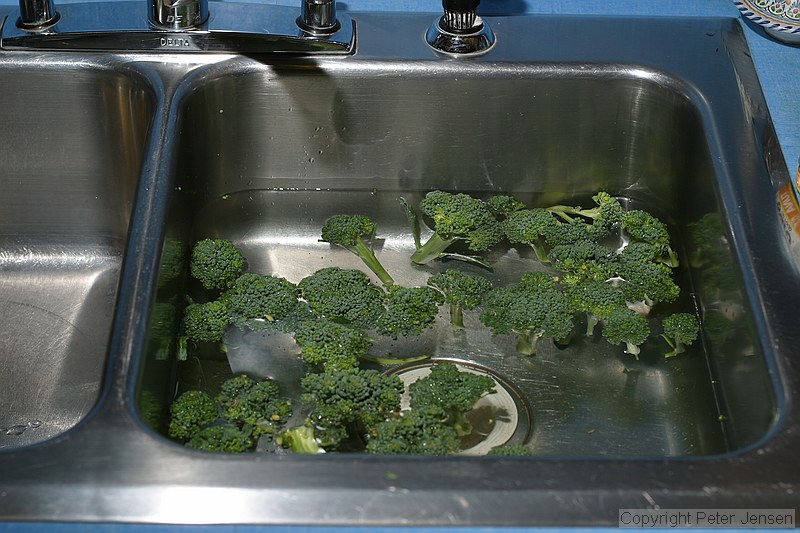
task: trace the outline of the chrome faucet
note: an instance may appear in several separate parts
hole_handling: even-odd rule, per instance
[[[61,5],[57,12],[53,0],[20,0],[20,17],[15,24],[3,23],[0,35],[0,48],[10,50],[62,50],[135,52],[148,51],[171,52],[206,52],[318,54],[348,54],[353,52],[355,44],[355,25],[347,15],[336,16],[335,0],[301,0],[300,10],[289,6],[267,5],[210,0],[147,0],[147,17],[142,16],[141,0],[93,2]]]
[[[51,27],[58,22],[60,16],[56,10],[53,0],[20,0],[20,16],[16,24],[21,28],[29,30],[45,29]]]
[[[495,45],[495,36],[491,29],[477,14],[477,10],[480,0],[442,0],[444,14],[431,25],[426,34],[426,42],[439,53],[454,57],[464,57],[482,55]]]
[[[152,0],[149,15],[151,24],[156,28],[168,30],[189,30],[199,28],[208,18],[208,0]]]

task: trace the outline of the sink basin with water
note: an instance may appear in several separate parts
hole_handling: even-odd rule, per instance
[[[358,51],[350,57],[322,59],[260,56],[187,56],[165,63],[149,54],[131,59],[132,66],[160,79],[156,108],[143,87],[114,72],[106,74],[137,95],[99,109],[113,133],[94,136],[82,149],[103,151],[87,174],[100,177],[106,163],[129,188],[77,221],[48,208],[44,234],[63,228],[76,230],[37,248],[40,235],[24,215],[2,224],[34,234],[24,245],[56,256],[76,243],[116,243],[117,262],[102,316],[105,334],[96,370],[100,373],[107,346],[109,376],[87,401],[98,404],[85,421],[55,441],[0,454],[3,516],[41,519],[41,501],[61,519],[197,523],[454,524],[466,525],[615,524],[618,508],[794,507],[792,493],[800,475],[789,458],[796,443],[794,410],[799,377],[791,362],[797,346],[791,299],[800,282],[782,235],[776,193],[787,181],[786,169],[772,166],[775,137],[736,19],[625,19],[550,17],[489,18],[498,42],[488,55],[466,61],[442,60],[420,38],[431,17],[357,14]],[[471,330],[458,336],[443,321],[415,345],[391,345],[396,354],[419,350],[487,368],[509,382],[527,427],[513,435],[533,452],[531,457],[386,457],[362,455],[209,454],[186,449],[163,436],[169,403],[181,389],[213,387],[236,371],[277,378],[292,387],[302,370],[288,347],[263,332],[230,332],[227,354],[202,354],[177,362],[180,309],[192,290],[184,259],[191,244],[205,237],[230,239],[246,254],[249,270],[298,280],[317,269],[334,265],[360,269],[359,259],[318,240],[325,217],[347,211],[371,215],[378,224],[379,258],[402,285],[420,285],[435,268],[413,266],[407,258],[415,247],[398,197],[415,202],[433,188],[487,197],[509,192],[530,204],[586,203],[597,190],[607,190],[632,208],[649,210],[667,222],[683,261],[676,274],[685,290],[675,308],[696,313],[704,325],[703,338],[681,357],[664,361],[654,340],[637,360],[598,339],[581,339],[562,351],[549,345],[533,359],[517,356],[508,340]],[[494,252],[494,280],[507,281],[531,266],[531,252],[509,247]],[[80,254],[105,274],[114,252]],[[36,255],[23,275],[54,276]],[[90,195],[114,182],[99,179],[76,190]],[[130,214],[130,226],[106,221],[109,214]],[[698,224],[710,224],[704,242],[693,237]],[[78,340],[66,340],[63,357],[76,354]],[[119,136],[121,111],[134,118]],[[84,288],[77,304],[93,302]],[[32,301],[50,293],[28,290]],[[32,407],[18,423],[34,418]],[[44,187],[61,183],[44,177]],[[701,255],[713,248],[713,262]]]

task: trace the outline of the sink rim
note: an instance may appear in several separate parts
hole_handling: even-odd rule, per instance
[[[735,508],[738,501],[770,507],[793,507],[790,489],[800,482],[800,471],[788,469],[800,437],[786,429],[797,424],[796,406],[800,372],[791,366],[791,320],[778,312],[793,292],[774,280],[751,280],[746,288],[750,302],[768,315],[759,328],[788,340],[781,346],[763,350],[776,386],[777,417],[769,433],[748,447],[718,456],[629,459],[490,458],[354,457],[279,457],[271,460],[209,455],[185,449],[146,428],[137,415],[135,395],[143,347],[142,331],[135,329],[151,299],[171,180],[173,160],[169,150],[176,136],[180,98],[191,90],[191,84],[174,81],[184,74],[165,67],[152,76],[168,78],[153,85],[158,95],[133,217],[141,223],[131,229],[124,267],[105,383],[95,408],[78,426],[60,438],[14,452],[0,452],[0,466],[25,480],[0,481],[0,509],[6,519],[38,519],[44,502],[53,514],[43,518],[63,520],[198,523],[388,524],[503,525],[615,523],[614,503],[627,507],[691,508],[696,507]],[[788,288],[798,287],[797,272],[786,257],[776,257],[766,240],[757,238],[757,230],[769,224],[757,216],[752,227],[736,223],[738,263],[746,267],[771,268],[793,277]],[[755,214],[786,176],[768,174],[759,163],[757,177],[776,181],[768,187],[754,183],[726,183],[721,198],[728,210],[739,206],[741,198],[754,198],[755,206],[741,206],[742,216]],[[753,139],[753,148],[762,150],[770,128],[763,96],[758,87],[748,87],[752,118],[762,122]],[[229,514],[215,509],[194,513],[197,501],[208,501],[238,509],[260,506],[257,514]],[[720,31],[731,31],[727,43],[743,39],[736,19],[718,19]],[[211,66],[222,71],[261,67],[243,58]],[[724,148],[725,133],[713,119],[709,131]],[[729,160],[714,160],[718,176],[739,175],[728,171]],[[409,479],[403,473],[424,471],[435,480]],[[54,453],[75,459],[68,464],[55,464],[52,458]],[[327,482],[340,488],[334,498],[324,487]],[[763,490],[742,500],[736,491]],[[205,462],[203,472],[191,471],[199,458]],[[466,487],[460,495],[447,494],[452,487]],[[85,475],[94,468],[104,468],[103,475]],[[744,69],[747,59],[738,56],[733,59]],[[740,477],[728,482],[731,467]],[[493,54],[482,59],[492,69]],[[296,500],[309,504],[298,511]],[[199,81],[209,73],[196,70]],[[619,479],[620,468],[625,468],[625,479]],[[442,508],[454,513],[443,517]],[[415,21],[429,17],[408,16]]]

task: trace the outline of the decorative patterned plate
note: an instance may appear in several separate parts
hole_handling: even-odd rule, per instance
[[[767,33],[780,40],[791,43],[800,43],[800,0],[733,0],[735,4],[744,17],[763,27]]]

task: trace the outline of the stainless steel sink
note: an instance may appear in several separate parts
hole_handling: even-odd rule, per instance
[[[0,401],[0,449],[15,448],[48,439],[75,426],[95,404],[99,394],[122,260],[146,137],[154,107],[153,96],[144,80],[120,71],[65,62],[57,65],[55,60],[43,67],[24,62],[0,67],[3,101],[0,124],[4,133],[0,139],[0,185],[3,191],[0,210]]]
[[[26,124],[20,136],[71,156],[57,166],[0,140],[5,166],[0,176],[10,189],[25,175],[35,185],[13,189],[19,200],[0,219],[4,260],[0,281],[13,285],[11,302],[0,307],[13,326],[12,371],[39,353],[43,341],[60,343],[33,379],[51,379],[54,361],[77,357],[85,367],[66,363],[57,377],[92,376],[92,389],[69,414],[74,421],[96,404],[83,423],[36,447],[21,439],[0,453],[0,515],[8,518],[190,523],[545,525],[616,524],[618,508],[794,508],[800,471],[795,465],[798,376],[792,362],[798,351],[792,298],[800,289],[798,272],[783,238],[776,194],[789,178],[775,147],[774,134],[737,19],[488,17],[498,41],[483,57],[457,61],[436,56],[420,37],[432,16],[355,14],[359,49],[349,57],[325,58],[185,54],[165,62],[159,54],[95,55],[85,66],[79,53],[46,56],[44,62],[11,52],[18,86],[65,74],[76,86],[65,105],[47,108],[48,128]],[[179,313],[189,291],[184,254],[193,242],[204,237],[231,238],[244,252],[252,271],[278,274],[295,281],[325,265],[360,267],[357,258],[318,241],[321,222],[332,213],[359,211],[373,216],[379,225],[379,256],[401,284],[418,284],[432,271],[407,261],[414,247],[398,197],[414,201],[433,188],[486,196],[503,191],[537,205],[586,201],[599,189],[620,196],[630,207],[648,209],[667,221],[684,261],[677,274],[686,290],[675,308],[695,310],[705,324],[704,337],[686,356],[665,362],[654,342],[638,361],[599,341],[581,339],[563,351],[550,346],[532,360],[515,356],[507,339],[476,333],[458,337],[442,323],[416,344],[391,348],[399,355],[416,350],[478,363],[511,380],[529,408],[530,427],[521,436],[534,455],[524,458],[456,457],[384,457],[349,454],[302,456],[257,453],[232,457],[188,450],[163,436],[169,403],[178,390],[213,386],[236,370],[275,377],[290,388],[299,369],[287,360],[284,346],[262,332],[234,333],[227,355],[207,354],[176,362]],[[43,422],[24,436],[46,427],[41,399],[20,386],[11,398],[15,423]],[[496,280],[510,280],[531,264],[530,251],[508,247],[494,253]],[[713,221],[714,263],[692,260],[704,247],[692,237],[696,224]],[[24,90],[0,117],[6,128],[33,96]],[[64,292],[71,314],[56,312],[51,285]],[[98,355],[90,365],[84,355],[89,329]],[[80,185],[42,198],[73,175]],[[50,409],[63,419],[69,402],[54,399]],[[51,336],[36,323],[56,313]],[[70,389],[56,379],[50,387],[54,398]],[[95,105],[88,116],[78,111],[85,99]],[[67,129],[75,134],[60,142],[52,133]]]

